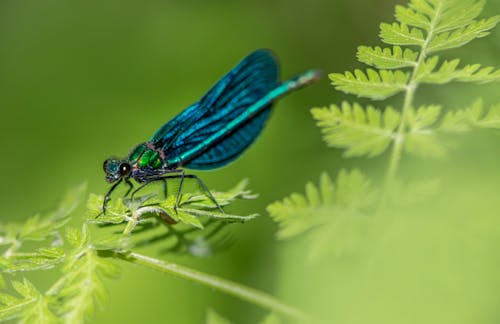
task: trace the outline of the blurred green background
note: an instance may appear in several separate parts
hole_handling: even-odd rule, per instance
[[[281,59],[283,78],[312,67],[329,72],[340,72],[361,66],[355,60],[355,47],[364,44],[377,45],[378,23],[392,20],[395,1],[382,0],[240,1],[122,1],[5,0],[0,2],[0,134],[2,180],[0,184],[0,214],[3,221],[19,221],[37,212],[51,207],[65,189],[82,181],[88,181],[90,192],[104,193],[107,188],[101,167],[104,159],[111,155],[125,155],[136,144],[146,140],[161,125],[204,94],[210,86],[247,54],[258,48],[272,48]],[[441,218],[437,226],[431,218],[410,217],[416,224],[405,222],[396,225],[386,244],[368,267],[362,257],[343,256],[312,266],[303,263],[304,242],[276,243],[273,237],[275,226],[264,211],[266,205],[294,191],[301,191],[308,180],[316,180],[323,169],[335,174],[340,168],[360,167],[377,177],[387,163],[386,158],[342,160],[340,151],[326,148],[310,116],[309,108],[338,102],[349,97],[334,91],[326,78],[319,84],[281,100],[262,136],[238,161],[223,169],[198,174],[210,188],[227,189],[243,178],[250,178],[252,190],[261,195],[256,201],[242,203],[233,211],[241,213],[259,212],[263,216],[251,223],[230,227],[238,241],[227,251],[206,259],[168,256],[172,260],[271,292],[291,303],[321,314],[333,323],[396,322],[401,323],[495,323],[499,321],[498,292],[498,247],[500,227],[498,204],[485,207],[482,200],[499,200],[498,139],[487,134],[466,140],[464,151],[436,164],[419,161],[409,168],[444,174],[457,181],[450,189],[471,186],[461,194],[471,199],[469,209],[459,208],[464,220],[482,213],[475,206],[483,206],[489,216],[480,223],[488,235],[479,230],[463,234],[477,238],[477,249],[457,247],[456,238],[440,234],[452,233],[446,218]],[[254,323],[267,314],[260,309],[206,288],[135,267],[125,266],[121,280],[108,281],[109,303],[91,322],[201,323],[208,307],[239,323]],[[500,96],[497,84],[483,86],[457,85],[421,88],[416,101],[462,107],[482,95],[488,103],[499,102]],[[452,53],[467,62],[499,66],[500,32],[497,28],[493,35]],[[488,1],[484,16],[499,14],[500,0]],[[444,197],[436,206],[436,213],[447,216],[453,215]],[[429,257],[426,248],[434,252],[436,246],[444,246],[442,253],[452,259],[447,264],[439,253]],[[444,262],[438,269],[425,269],[426,276],[418,276],[424,266],[437,260]],[[434,238],[422,245],[422,235],[433,228]],[[144,252],[155,256],[160,247],[154,246]],[[470,223],[457,221],[459,229],[471,228]],[[452,282],[442,287],[438,284],[444,277]],[[471,266],[462,272],[456,269],[465,265]],[[468,280],[481,280],[478,286]]]

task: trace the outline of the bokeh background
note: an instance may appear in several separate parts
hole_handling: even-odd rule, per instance
[[[129,1],[4,0],[0,2],[0,211],[2,221],[20,221],[55,204],[65,189],[83,181],[88,182],[90,192],[103,193],[107,188],[101,166],[104,159],[111,155],[125,155],[136,144],[146,140],[161,125],[204,94],[207,89],[243,57],[257,48],[272,48],[281,59],[283,78],[312,67],[329,72],[340,72],[361,66],[354,58],[357,45],[378,45],[378,24],[383,21],[392,21],[394,5],[403,2],[390,0],[232,1]],[[209,258],[199,259],[183,256],[166,256],[171,260],[272,292],[285,300],[322,316],[333,323],[496,323],[500,316],[498,308],[500,223],[495,216],[500,217],[495,201],[500,199],[498,161],[500,156],[498,134],[481,134],[464,139],[463,149],[444,162],[408,161],[408,168],[443,174],[457,181],[449,187],[462,192],[442,192],[444,198],[436,204],[435,213],[447,216],[435,221],[429,214],[396,224],[384,244],[367,265],[365,257],[349,255],[338,256],[313,265],[303,261],[307,248],[306,242],[277,243],[273,236],[277,228],[267,216],[266,205],[295,191],[302,191],[306,181],[315,180],[324,169],[333,175],[341,168],[359,167],[377,178],[387,163],[386,158],[342,160],[340,151],[326,148],[309,112],[309,108],[338,102],[349,97],[333,90],[325,77],[320,84],[292,95],[280,101],[262,136],[238,161],[222,169],[198,174],[210,188],[227,189],[243,178],[250,178],[252,190],[261,195],[256,201],[241,203],[232,210],[239,213],[259,213],[263,216],[250,223],[230,227],[237,242],[228,250]],[[261,309],[209,289],[140,268],[125,265],[121,279],[108,282],[109,300],[107,306],[92,318],[94,323],[203,323],[206,309],[211,308],[238,323],[254,323],[267,314]],[[500,97],[497,84],[481,86],[457,85],[421,88],[421,102],[439,102],[452,107],[462,107],[482,95],[488,103],[498,102]],[[450,57],[462,57],[465,62],[500,66],[500,32],[497,27],[492,36],[450,53]],[[500,13],[500,0],[489,0],[484,16]],[[156,256],[160,247],[155,246],[143,252]],[[468,209],[455,206],[457,201],[468,201]],[[52,276],[41,280],[49,287]]]

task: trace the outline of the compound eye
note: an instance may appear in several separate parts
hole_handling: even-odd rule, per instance
[[[122,176],[126,176],[130,174],[131,168],[129,164],[127,163],[121,163],[119,169],[121,177]]]
[[[108,159],[104,161],[103,165],[103,169],[106,173],[108,170],[108,166],[110,162],[110,160]]]

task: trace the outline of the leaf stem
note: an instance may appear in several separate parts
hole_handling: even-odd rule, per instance
[[[295,308],[282,302],[269,294],[243,285],[232,281],[208,274],[174,263],[160,260],[137,253],[120,250],[114,250],[114,256],[122,260],[172,275],[184,279],[202,284],[226,293],[271,311],[306,322],[309,318],[306,314]]]
[[[434,16],[431,21],[427,36],[419,54],[418,60],[413,68],[411,77],[406,87],[405,96],[401,116],[401,121],[396,132],[392,149],[385,185],[385,196],[387,196],[388,189],[392,186],[397,173],[402,154],[402,151],[405,139],[405,135],[408,110],[413,106],[414,95],[419,83],[417,78],[419,70],[427,57],[427,49],[434,36],[435,29],[441,10],[442,3],[438,3]],[[384,202],[387,197],[384,197]]]

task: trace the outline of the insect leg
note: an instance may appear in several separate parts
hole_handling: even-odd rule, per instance
[[[208,196],[216,206],[221,212],[222,213],[224,213],[224,211],[220,205],[218,203],[215,198],[212,194],[207,187],[198,176],[194,175],[185,175],[186,178],[190,178],[195,179]]]
[[[148,179],[130,194],[132,200],[136,193],[145,187],[153,182],[158,181],[163,181],[165,196],[167,196],[167,179],[172,179],[179,178],[180,180],[175,203],[174,209],[176,212],[180,202],[182,191],[182,187],[184,183],[184,178],[195,179],[204,192],[208,197],[216,206],[223,214],[224,211],[208,188],[202,181],[198,176],[190,174],[186,175],[184,169],[178,170],[173,170],[169,173],[178,173],[174,175],[166,175]]]
[[[138,192],[145,187],[150,184],[156,181],[162,180],[159,178],[151,178],[153,179],[148,179],[145,183],[141,184],[138,188],[133,191],[130,197],[130,199],[134,200],[133,199],[137,192]]]
[[[164,198],[167,199],[168,195],[167,181],[166,178],[162,178],[163,180],[163,186],[164,194]]]
[[[127,197],[133,188],[133,184],[131,183],[130,178],[126,178],[125,181],[128,184],[129,188],[125,194],[124,197]]]
[[[180,178],[180,182],[177,194],[176,201],[174,208],[175,212],[176,211],[180,201],[182,188],[184,182],[184,178],[186,178],[195,179],[208,197],[216,206],[221,212],[222,213],[224,213],[224,211],[210,191],[200,178],[195,175],[190,174],[186,175],[183,170],[178,170],[179,174],[174,175],[170,175],[164,176],[160,178],[159,179],[163,179],[172,178]]]
[[[159,177],[154,177],[146,179],[146,181],[133,191],[130,197],[132,200],[138,191],[139,191],[148,185],[154,182],[158,181],[162,181],[163,183],[163,189],[165,196],[166,199],[167,197],[167,178],[171,178],[168,176],[157,176]]]
[[[179,199],[180,201],[182,187],[185,175],[185,174],[184,170],[180,170],[180,174],[172,176],[169,177],[174,178],[180,178],[180,182],[176,198],[175,207],[174,205],[174,210],[177,214],[177,208],[179,205]],[[168,177],[167,175],[166,177]]]
[[[122,181],[122,179],[121,179],[115,183],[108,191],[104,197],[101,213],[96,216],[96,218],[100,216],[102,214],[106,214],[107,204],[110,199],[111,194]]]

